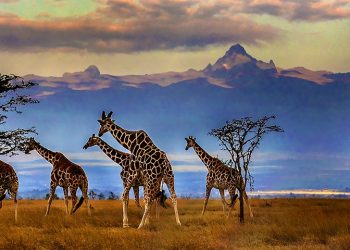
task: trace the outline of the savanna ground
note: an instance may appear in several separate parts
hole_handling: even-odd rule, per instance
[[[4,205],[0,212],[0,249],[333,249],[350,249],[350,200],[324,199],[292,199],[252,200],[252,206],[255,217],[252,219],[246,216],[246,225],[239,225],[237,203],[231,218],[227,220],[223,216],[221,202],[217,200],[210,200],[206,214],[200,219],[203,200],[179,200],[180,218],[182,222],[182,227],[176,226],[172,208],[162,209],[159,220],[155,220],[153,211],[150,226],[140,230],[136,229],[142,215],[141,211],[130,200],[129,221],[132,228],[122,229],[122,210],[121,201],[92,201],[93,208],[91,217],[87,217],[87,210],[83,205],[74,216],[65,215],[64,202],[60,200],[53,201],[52,209],[49,217],[44,217],[46,201],[39,201],[21,200],[19,204],[19,211],[18,223],[14,225],[13,206],[11,201],[5,201]]]

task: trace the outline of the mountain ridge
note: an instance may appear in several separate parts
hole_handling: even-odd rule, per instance
[[[109,88],[117,83],[129,87],[141,88],[146,84],[155,84],[164,87],[181,82],[202,78],[214,85],[225,88],[235,87],[247,78],[257,81],[261,78],[294,78],[311,82],[319,85],[328,84],[336,81],[335,77],[333,72],[325,70],[319,71],[314,71],[300,66],[287,69],[282,69],[276,66],[272,59],[268,62],[260,61],[249,54],[241,44],[235,44],[230,47],[222,57],[218,58],[214,64],[209,63],[208,66],[201,70],[189,69],[182,72],[176,72],[172,71],[168,72],[152,74],[136,75],[124,75],[120,76],[108,74],[101,74],[97,66],[91,65],[81,72],[66,72],[61,77],[53,76],[48,77],[33,75],[27,75],[23,77],[27,80],[37,82],[45,87],[67,87],[76,90],[96,90]]]

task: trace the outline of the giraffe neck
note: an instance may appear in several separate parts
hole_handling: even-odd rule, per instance
[[[214,157],[210,156],[206,151],[195,142],[195,145],[193,147],[196,153],[208,169],[209,170],[211,166],[210,164],[213,160]]]
[[[57,153],[55,152],[53,152],[40,145],[41,144],[37,143],[35,145],[35,150],[45,159],[52,164],[54,164],[54,161],[55,163]]]
[[[97,143],[97,144],[106,155],[112,160],[118,164],[123,168],[124,167],[122,164],[124,160],[130,159],[130,154],[117,150],[113,148],[100,138],[98,138]]]
[[[113,123],[114,124],[109,125],[108,129],[112,135],[122,146],[130,151],[132,151],[132,142],[135,140],[136,136],[134,131],[129,131],[124,129]]]

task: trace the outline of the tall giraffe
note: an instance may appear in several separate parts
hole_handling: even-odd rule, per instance
[[[94,133],[88,140],[86,144],[85,144],[83,148],[86,149],[95,145],[99,146],[104,153],[112,160],[122,167],[122,170],[120,174],[121,178],[123,182],[124,190],[122,197],[123,202],[126,202],[126,207],[128,207],[129,195],[129,191],[131,187],[133,187],[135,198],[135,202],[137,206],[141,208],[139,201],[139,186],[143,186],[143,179],[140,173],[138,163],[133,160],[130,154],[117,150],[113,148],[100,138],[95,136]],[[128,221],[127,210],[123,212],[123,227],[129,227]]]
[[[122,196],[122,200],[126,202],[126,207],[128,207],[129,195],[130,188],[132,187],[134,191],[135,201],[136,205],[140,208],[142,208],[139,202],[139,187],[144,185],[144,179],[141,173],[139,163],[133,159],[132,155],[115,149],[109,145],[103,140],[93,134],[88,140],[83,148],[86,149],[93,146],[97,145],[109,158],[122,167],[120,175],[123,182],[124,190]],[[127,210],[123,212],[123,228],[129,227],[128,221]],[[164,196],[158,197],[156,202],[166,208]],[[157,211],[157,218],[158,216],[158,209]]]
[[[51,174],[50,191],[50,195],[48,200],[48,204],[45,216],[49,215],[50,208],[55,192],[57,186],[63,187],[65,202],[66,212],[68,215],[68,192],[70,192],[72,199],[72,205],[70,213],[71,214],[75,213],[82,204],[84,199],[88,209],[88,214],[91,215],[88,194],[88,180],[84,171],[80,166],[73,163],[66,158],[62,153],[58,152],[53,152],[49,150],[42,146],[31,137],[26,148],[25,153],[28,154],[33,150],[35,150],[45,159],[52,164],[53,168]],[[78,188],[81,188],[82,196],[77,204],[76,193]]]
[[[230,208],[227,216],[229,216],[231,210],[235,203],[238,196],[239,195],[235,194],[237,186],[242,179],[239,174],[237,170],[229,167],[222,162],[218,158],[210,156],[203,148],[198,145],[195,138],[191,136],[185,139],[187,143],[185,150],[187,150],[192,147],[193,147],[196,153],[201,160],[208,169],[208,173],[206,179],[206,195],[203,208],[201,216],[203,216],[209,199],[212,187],[218,189],[220,193],[222,201],[224,215],[225,213],[225,208],[227,204],[225,200],[224,194],[224,190],[228,190],[230,195],[231,201]],[[250,216],[253,217],[248,196],[244,190],[244,198],[247,205],[249,209]]]
[[[167,186],[171,195],[171,199],[174,207],[175,216],[177,225],[181,225],[178,213],[176,195],[174,185],[174,175],[169,161],[165,153],[156,147],[144,130],[134,131],[128,131],[115,124],[115,122],[111,119],[112,111],[106,116],[104,110],[102,113],[102,119],[98,120],[101,126],[99,132],[100,137],[109,130],[112,135],[120,144],[131,152],[133,158],[140,163],[140,169],[144,179],[144,196],[145,208],[143,216],[138,228],[142,228],[148,218],[149,212],[154,200],[160,195],[161,185],[162,178]],[[123,201],[123,209],[127,204]]]
[[[17,211],[18,207],[17,196],[19,184],[17,176],[15,171],[12,166],[0,160],[0,210],[2,207],[2,201],[6,196],[5,192],[8,191],[9,195],[10,193],[11,198],[13,198],[15,206],[15,222],[17,222]]]

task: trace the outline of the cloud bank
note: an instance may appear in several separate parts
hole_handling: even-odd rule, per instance
[[[247,13],[262,14],[266,14],[270,15],[284,18],[291,21],[308,21],[312,22],[330,20],[348,18],[350,17],[350,10],[349,5],[350,1],[348,0],[323,1],[317,0],[304,1],[296,0],[288,0],[284,1],[280,0],[250,0],[243,5],[242,10]]]
[[[28,19],[18,16],[13,13],[0,12],[0,49],[5,51],[32,52],[52,50],[59,51],[83,51],[99,53],[125,53],[156,50],[179,49],[194,49],[212,45],[225,44],[238,42],[253,45],[258,45],[276,40],[283,36],[284,31],[272,25],[261,24],[253,20],[252,15],[268,15],[292,21],[315,22],[329,20],[350,18],[349,0],[322,1],[318,0],[305,1],[293,0],[248,0],[218,1],[169,0],[165,1],[151,0],[132,1],[120,0],[99,0],[96,9],[87,15],[61,18],[41,14],[35,19]]]
[[[0,49],[8,51],[19,51],[32,52],[49,50],[64,51],[74,50],[101,53],[120,52],[124,53],[143,51],[171,49],[184,49],[197,48],[212,45],[239,42],[247,44],[257,44],[270,41],[280,36],[281,30],[270,25],[263,25],[251,20],[245,15],[233,11],[234,5],[218,1],[212,4],[203,4],[192,1],[141,1],[137,3],[132,3],[117,0],[100,3],[99,7],[94,12],[84,16],[67,18],[43,17],[33,20],[25,19],[18,16],[0,14]]]

